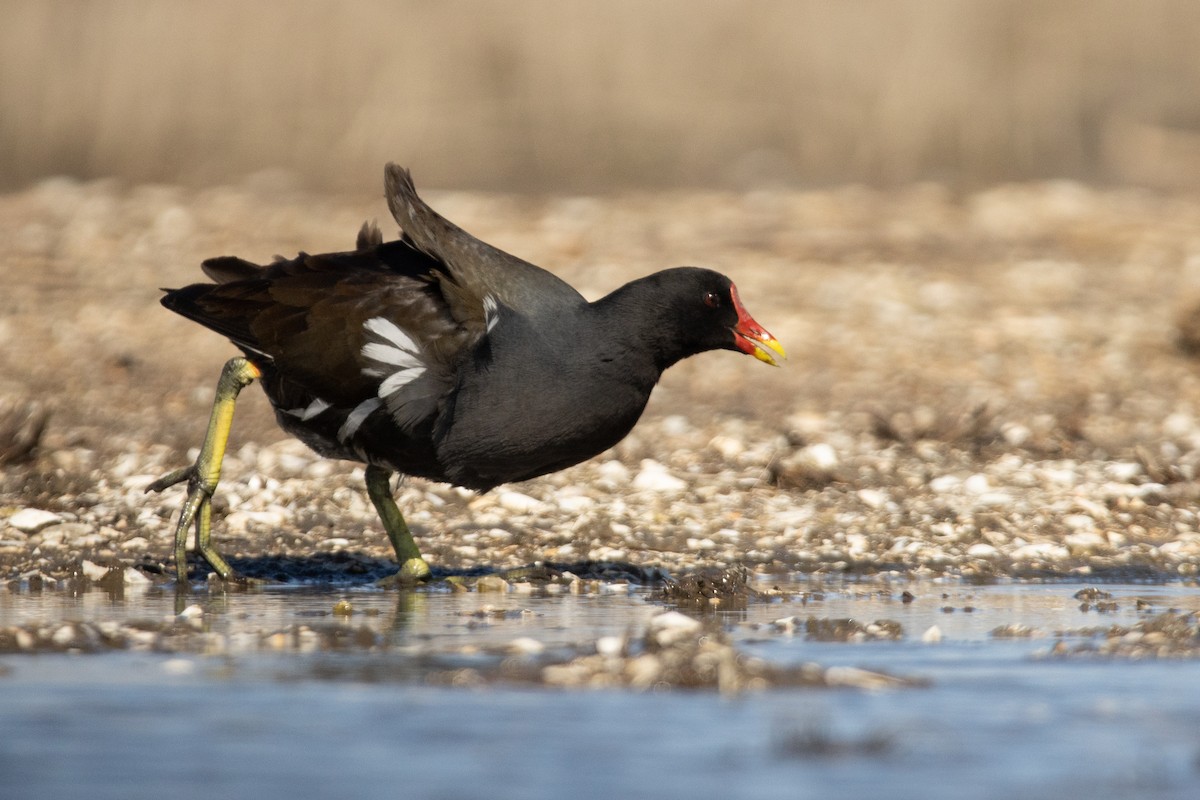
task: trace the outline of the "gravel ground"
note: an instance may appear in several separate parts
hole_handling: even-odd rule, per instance
[[[684,263],[709,265],[732,275],[748,308],[788,349],[790,362],[778,371],[731,353],[705,354],[669,371],[635,433],[613,450],[573,469],[480,496],[414,479],[400,485],[397,496],[429,561],[441,574],[549,563],[585,576],[617,572],[643,581],[736,565],[767,573],[946,575],[972,580],[1053,576],[1194,581],[1200,568],[1196,473],[1200,457],[1200,387],[1188,312],[1200,288],[1200,198],[1054,184],[999,186],[961,195],[931,184],[884,192],[851,187],[826,191],[537,198],[426,192],[436,207],[477,235],[559,273],[591,298],[655,268]],[[146,496],[148,482],[192,458],[202,437],[217,375],[233,346],[157,306],[158,288],[198,281],[203,257],[234,253],[251,259],[348,248],[363,219],[387,217],[381,196],[314,196],[295,189],[286,176],[266,174],[239,185],[205,190],[51,180],[0,198],[0,244],[5,281],[0,313],[0,576],[16,588],[64,586],[84,578],[81,563],[127,567],[125,580],[165,580],[182,489]],[[360,466],[322,460],[277,431],[260,391],[244,392],[216,501],[215,542],[237,568],[251,575],[293,581],[369,580],[394,570],[391,550],[366,497]]]

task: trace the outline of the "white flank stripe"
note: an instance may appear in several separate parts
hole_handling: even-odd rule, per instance
[[[308,406],[283,410],[286,414],[297,417],[302,421],[306,421],[318,415],[330,407],[330,403],[320,398],[315,398]]]
[[[306,421],[318,415],[330,407],[330,403],[320,398],[315,398],[303,411],[300,417],[302,421]]]
[[[380,407],[383,401],[376,397],[363,401],[352,410],[339,430],[337,435],[339,440],[345,441],[353,436],[368,416]]]
[[[499,313],[498,303],[495,297],[491,295],[485,295],[483,299],[483,304],[485,312],[486,332],[491,332],[498,321]]]
[[[419,366],[423,363],[415,353],[387,344],[377,343],[367,343],[362,349],[362,354],[366,359],[381,363],[388,364],[405,368]]]
[[[426,371],[424,367],[410,367],[412,368],[402,369],[397,371],[390,376],[379,386],[378,393],[379,397],[385,397],[398,391],[410,383],[423,375]]]
[[[389,342],[396,347],[407,352],[415,354],[420,351],[420,347],[412,337],[391,321],[381,317],[369,319],[364,325],[366,330]]]

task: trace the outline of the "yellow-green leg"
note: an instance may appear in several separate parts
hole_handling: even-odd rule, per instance
[[[391,471],[374,465],[367,465],[365,473],[367,492],[379,515],[387,535],[393,546],[400,568],[398,576],[402,579],[420,581],[427,580],[431,574],[428,564],[424,561],[407,525],[391,493],[390,484]]]
[[[196,532],[196,548],[217,574],[226,580],[235,577],[236,573],[211,544],[212,497],[219,480],[237,397],[241,390],[261,376],[260,370],[245,358],[237,357],[227,362],[222,370],[205,439],[198,458],[193,465],[169,473],[148,486],[147,491],[159,492],[186,479],[188,486],[188,494],[175,530],[175,557],[178,581],[182,583],[187,581],[186,545],[188,529],[194,521]]]

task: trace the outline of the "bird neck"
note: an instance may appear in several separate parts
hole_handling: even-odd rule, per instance
[[[622,367],[648,376],[652,373],[652,382],[657,382],[662,372],[683,358],[693,354],[687,347],[668,305],[662,302],[647,279],[643,278],[625,285],[590,305],[592,310],[603,338],[607,356],[615,358]]]

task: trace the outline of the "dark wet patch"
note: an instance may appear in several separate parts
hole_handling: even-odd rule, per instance
[[[989,633],[992,638],[1003,639],[1019,639],[1040,637],[1045,636],[1044,632],[1030,626],[1018,623],[1011,623],[993,628]]]
[[[921,686],[924,682],[875,671],[839,667],[826,668],[816,664],[781,665],[748,655],[736,648],[725,633],[710,620],[706,623],[678,612],[667,612],[651,619],[644,631],[636,635],[603,638],[594,643],[542,654],[512,653],[488,663],[428,674],[427,681],[451,685],[486,685],[492,683],[519,683],[572,689],[697,690],[730,694],[784,687],[882,689]]]
[[[838,735],[827,727],[817,724],[811,724],[800,727],[786,729],[776,734],[772,743],[772,750],[779,758],[802,760],[826,760],[852,758],[876,758],[891,754],[897,747],[897,737],[892,734],[878,731],[868,733],[858,737]]]
[[[693,612],[709,612],[719,610],[744,610],[751,602],[768,602],[799,599],[804,602],[815,596],[819,596],[820,592],[804,592],[802,597],[797,598],[795,592],[786,592],[776,586],[757,587],[752,584],[751,575],[742,565],[722,569],[699,570],[687,573],[677,578],[667,578],[659,589],[649,594],[652,600],[665,603]]]
[[[883,619],[865,623],[851,618],[829,618],[809,617],[802,620],[795,617],[788,617],[770,624],[778,632],[803,634],[806,640],[826,642],[850,642],[874,640],[898,640],[903,638],[904,634],[902,625],[896,621]]]
[[[652,599],[691,609],[711,609],[718,606],[730,609],[744,608],[750,600],[757,598],[758,594],[749,584],[748,571],[740,566],[717,570],[702,570],[686,574],[678,578],[668,579],[660,589],[650,595]]]
[[[1114,625],[1106,628],[1088,628],[1059,632],[1059,637],[1086,637],[1086,641],[1074,644],[1064,640],[1057,642],[1046,655],[1057,657],[1105,657],[1125,659],[1200,659],[1200,613],[1170,610],[1150,617],[1131,626]]]

